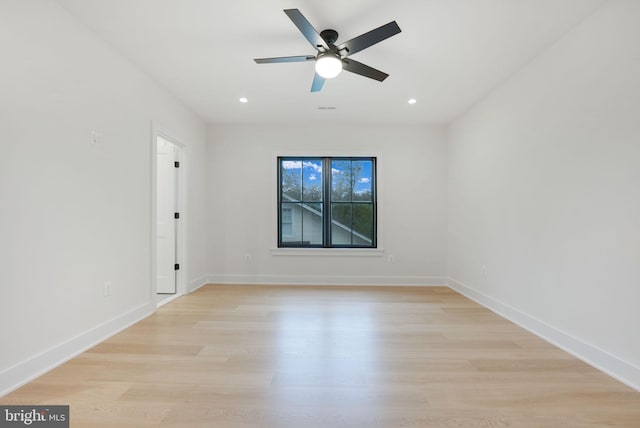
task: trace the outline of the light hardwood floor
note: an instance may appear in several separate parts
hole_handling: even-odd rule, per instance
[[[261,427],[305,428],[312,427],[541,427],[558,428],[581,427],[640,427],[640,393],[616,381],[447,288],[377,287],[208,286],[161,307],[155,314],[0,400],[1,404],[70,404],[72,427],[218,427],[222,428]]]

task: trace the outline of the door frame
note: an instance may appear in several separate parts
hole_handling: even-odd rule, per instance
[[[187,154],[187,147],[169,133],[156,125],[151,121],[151,136],[149,148],[150,160],[150,223],[151,228],[150,235],[150,299],[152,303],[158,303],[157,284],[157,194],[158,189],[157,176],[157,141],[159,136],[175,145],[177,149],[177,158],[180,163],[180,168],[176,171],[177,183],[177,194],[176,201],[180,215],[176,231],[176,257],[180,267],[176,276],[176,293],[172,296],[163,300],[160,306],[187,293],[186,285],[188,260],[185,242],[185,233],[187,229],[186,200],[186,175],[184,171]]]

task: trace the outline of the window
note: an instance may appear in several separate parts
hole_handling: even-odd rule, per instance
[[[361,248],[376,248],[376,157],[279,157],[278,164],[278,247]]]

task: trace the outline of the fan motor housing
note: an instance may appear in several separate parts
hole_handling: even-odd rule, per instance
[[[327,29],[320,32],[320,36],[330,45],[332,45],[337,41],[338,37],[338,32],[335,30],[331,29]]]

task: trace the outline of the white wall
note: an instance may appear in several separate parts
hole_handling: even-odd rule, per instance
[[[445,252],[446,216],[446,149],[444,128],[435,126],[332,126],[321,129],[315,124],[305,126],[263,125],[248,126],[212,125],[209,130],[210,212],[210,280],[217,282],[273,283],[378,284],[443,284],[446,270]],[[274,255],[271,250],[276,246],[276,155],[349,155],[378,155],[378,211],[382,218],[378,238],[385,253],[376,257],[358,256],[343,257]],[[389,262],[389,256],[393,256],[393,263]]]
[[[633,386],[640,387],[640,143],[640,2],[615,0],[608,3],[453,124],[449,134],[449,227],[448,252],[451,285],[521,322]]]
[[[155,305],[151,291],[151,124],[187,146],[186,165],[189,185],[187,221],[190,225],[186,246],[191,256],[187,276],[191,284],[207,272],[206,237],[201,231],[205,224],[205,177],[206,125],[58,6],[45,0],[7,0],[0,2],[0,138],[0,195],[2,199],[0,226],[0,394],[152,310]],[[98,131],[104,140],[100,146],[90,144],[90,131]],[[112,296],[103,298],[103,282],[112,281]]]

